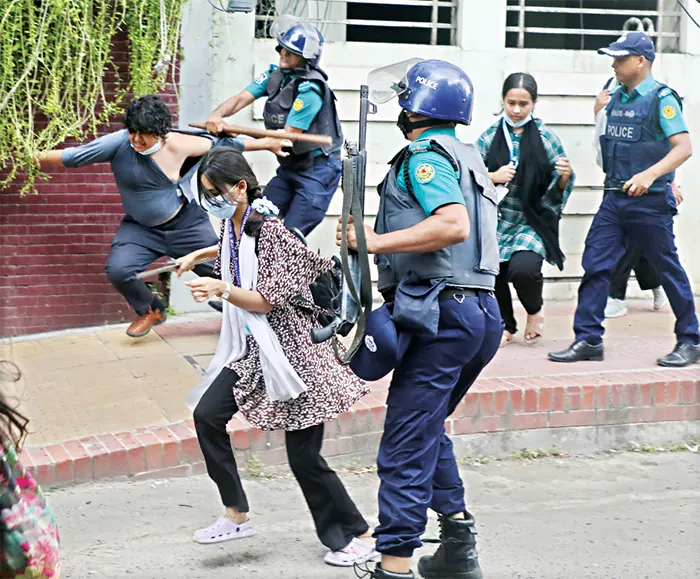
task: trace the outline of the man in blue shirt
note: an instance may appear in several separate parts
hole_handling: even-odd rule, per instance
[[[218,244],[218,240],[207,215],[193,200],[191,181],[198,168],[198,159],[214,146],[220,144],[234,147],[240,150],[270,150],[279,154],[291,142],[277,139],[219,139],[205,133],[198,136],[173,131],[171,115],[166,105],[155,94],[134,99],[127,107],[124,116],[125,129],[104,136],[80,146],[53,150],[39,155],[41,167],[81,167],[95,163],[110,162],[125,213],[111,247],[106,266],[107,277],[137,313],[137,317],[125,332],[131,337],[141,337],[166,319],[165,306],[151,291],[143,280],[133,278],[161,256],[179,258],[196,250]],[[194,268],[197,275],[213,277],[212,265],[202,264]]]
[[[606,192],[588,234],[582,262],[585,273],[579,289],[579,298],[574,322],[575,342],[565,351],[549,353],[549,359],[556,362],[571,362],[603,359],[602,326],[612,271],[624,253],[627,237],[640,248],[653,268],[658,272],[676,318],[675,332],[677,341],[674,351],[656,361],[661,366],[684,367],[700,360],[700,336],[692,291],[687,275],[680,263],[674,241],[673,216],[677,210],[672,188],[676,169],[692,155],[691,141],[682,114],[680,99],[672,89],[655,81],[651,73],[655,52],[652,41],[643,32],[628,32],[615,42],[598,52],[614,57],[613,66],[617,80],[624,86],[613,92],[606,109],[605,131],[600,137]]]
[[[288,132],[320,134],[332,137],[332,145],[324,146],[295,143],[286,157],[279,157],[280,166],[275,177],[265,186],[265,195],[278,207],[287,227],[307,235],[323,220],[340,180],[342,168],[340,153],[343,137],[335,105],[335,96],[327,83],[328,76],[318,65],[322,53],[323,38],[316,28],[300,20],[286,17],[288,27],[276,26],[280,66],[272,65],[238,94],[230,98],[213,111],[207,122],[207,131],[217,135],[223,130],[223,118],[235,114],[261,97],[267,97],[263,114],[266,129],[283,129]]]

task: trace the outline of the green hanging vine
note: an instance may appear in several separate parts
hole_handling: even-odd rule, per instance
[[[184,0],[127,0],[128,7],[125,16],[130,46],[130,86],[133,93],[137,95],[151,94],[162,86],[178,46],[182,4]]]
[[[36,179],[41,177],[35,159],[38,152],[53,149],[69,137],[84,138],[120,110],[124,94],[128,91],[138,96],[155,92],[166,84],[168,72],[174,73],[183,0],[5,0],[0,8],[0,188],[5,188],[19,176],[23,182],[20,193],[33,192]],[[112,38],[125,27],[129,41],[129,63],[130,82],[128,87],[110,92],[104,78],[119,77],[111,57]]]

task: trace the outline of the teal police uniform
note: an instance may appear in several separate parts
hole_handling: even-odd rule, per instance
[[[659,114],[659,125],[658,130],[655,135],[658,140],[662,140],[683,132],[688,132],[688,128],[684,119],[682,112],[682,108],[678,100],[670,88],[666,87],[658,94],[659,100],[658,112]],[[618,90],[622,91],[620,97],[622,103],[624,104],[645,96],[649,93],[658,89],[664,85],[655,80],[652,74],[630,92],[626,90],[618,83],[610,92],[612,97]]]
[[[289,157],[279,158],[280,164],[275,176],[265,187],[265,195],[278,207],[287,227],[308,235],[324,217],[341,178],[340,147],[342,143],[342,133],[336,111],[332,92],[325,82],[325,73],[316,68],[293,70],[283,70],[273,64],[245,88],[254,98],[268,97],[264,113],[266,128],[276,129],[288,126],[305,131],[333,136],[333,144],[329,147],[295,144]],[[296,88],[292,90],[284,90],[295,84]],[[302,80],[311,76],[314,80]]]
[[[434,555],[420,559],[421,576],[481,578],[477,555],[475,521],[466,509],[464,491],[451,442],[444,429],[445,419],[453,413],[476,379],[498,350],[503,324],[493,292],[498,267],[497,226],[497,195],[476,147],[457,140],[454,124],[470,124],[473,88],[467,75],[459,68],[445,61],[429,60],[413,64],[403,80],[394,82],[402,111],[397,124],[407,138],[417,127],[426,129],[395,156],[385,178],[379,187],[380,201],[374,231],[380,235],[411,229],[449,207],[462,206],[469,220],[469,235],[432,251],[404,253],[382,253],[375,256],[378,273],[377,287],[387,303],[371,314],[366,327],[383,331],[376,341],[368,332],[352,367],[363,377],[386,372],[385,356],[394,369],[387,398],[387,411],[377,461],[380,485],[378,497],[379,524],[375,531],[376,550],[384,556],[408,558],[421,546],[429,507],[441,518],[441,546]],[[375,579],[413,578],[413,574],[390,573],[377,565],[371,576]],[[457,521],[448,516],[464,512],[464,519]],[[409,113],[428,118],[412,121]]]
[[[408,172],[413,193],[416,199],[425,211],[426,215],[431,215],[442,206],[454,203],[464,205],[464,199],[459,182],[460,174],[444,156],[433,151],[422,151],[426,142],[436,135],[446,135],[456,138],[455,128],[450,127],[429,128],[421,134],[420,138],[407,147],[413,153],[409,158],[409,165]],[[397,175],[398,185],[402,191],[407,192],[403,163]]]
[[[323,104],[323,100],[320,89],[316,83],[305,81],[299,84],[297,95],[285,124],[304,131],[308,130]],[[267,95],[267,85],[270,73],[280,68],[276,65],[270,65],[269,69],[258,76],[245,90],[251,94],[256,100]],[[290,82],[295,76],[293,71],[283,71],[283,84]],[[313,154],[317,155],[322,153],[321,148],[315,150]]]
[[[675,175],[674,171],[658,177],[642,196],[633,196],[622,190],[623,185],[633,177],[647,170],[663,160],[673,148],[669,138],[687,131],[679,98],[672,89],[657,82],[650,74],[632,90],[623,86],[614,91],[606,108],[606,128],[600,139],[606,192],[587,236],[582,265],[585,272],[579,288],[578,304],[574,320],[575,342],[565,351],[549,353],[550,360],[557,362],[571,362],[603,359],[604,310],[609,292],[612,271],[624,254],[628,241],[638,246],[651,265],[658,273],[676,318],[675,331],[677,342],[672,353],[656,361],[661,366],[685,366],[700,359],[700,335],[691,285],[678,257],[673,230],[673,216],[677,211],[671,187]],[[642,56],[649,62],[654,61],[655,53],[652,41],[643,33],[626,33],[616,42],[598,52],[618,58],[634,55]]]

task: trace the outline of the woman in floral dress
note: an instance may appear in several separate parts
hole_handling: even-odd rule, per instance
[[[31,474],[27,472],[18,460],[22,442],[26,436],[27,419],[8,404],[0,390],[0,578],[25,579],[60,579],[59,538],[55,519],[42,491]],[[19,373],[11,362],[0,361],[0,386],[8,368],[19,380]]]
[[[347,410],[369,390],[365,383],[337,362],[330,343],[312,344],[310,333],[315,324],[310,282],[333,267],[332,261],[311,251],[276,218],[276,207],[262,197],[257,180],[242,154],[228,148],[214,149],[203,158],[198,174],[201,205],[222,220],[220,244],[180,258],[178,273],[186,272],[198,259],[217,257],[216,268],[222,279],[200,278],[188,283],[195,300],[201,302],[220,295],[224,306],[222,328],[216,353],[204,379],[190,397],[188,404],[193,411],[196,430],[209,475],[217,486],[227,513],[210,526],[196,531],[194,541],[208,544],[256,534],[248,517],[249,507],[225,427],[239,410],[251,425],[264,430],[284,430],[290,467],[300,485],[312,515],[320,541],[330,549],[324,560],[331,565],[348,566],[377,557],[372,544],[364,539],[369,527],[337,476],[320,455],[324,434],[324,424]]]

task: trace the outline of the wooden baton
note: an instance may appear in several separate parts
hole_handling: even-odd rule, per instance
[[[231,134],[241,134],[257,138],[264,138],[269,137],[279,139],[287,139],[293,142],[298,142],[322,145],[332,145],[332,138],[329,136],[305,133],[296,133],[254,128],[235,124],[223,123],[223,132]],[[206,123],[189,123],[189,126],[206,130]]]
[[[161,267],[141,272],[130,277],[127,281],[133,279],[144,279],[156,275],[163,273],[175,271],[178,267],[177,263],[173,262]],[[205,258],[195,261],[194,266],[199,265],[213,260],[211,259]]]

